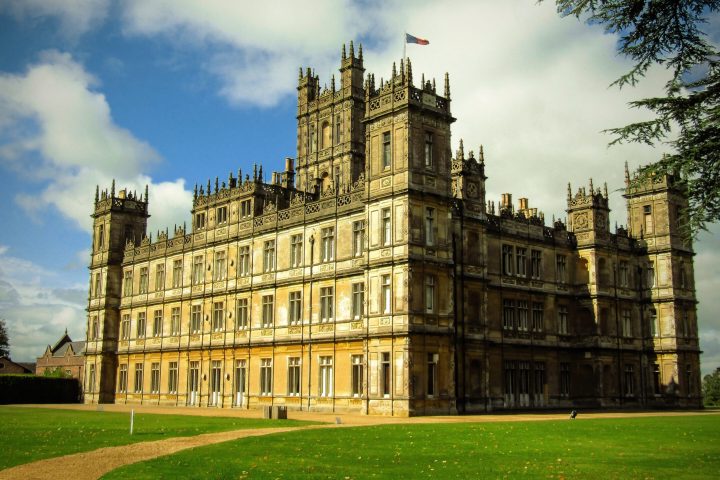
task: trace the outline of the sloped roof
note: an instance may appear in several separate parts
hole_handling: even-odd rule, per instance
[[[32,370],[25,365],[29,365],[26,363],[14,362],[9,358],[5,356],[1,356],[0,359],[2,362],[15,365],[27,371],[25,372],[28,373],[34,373],[34,367]]]
[[[69,349],[72,355],[80,355],[83,353],[85,346],[85,341],[78,341],[74,342],[70,341],[65,343],[53,352],[53,357],[62,357],[66,356]]]

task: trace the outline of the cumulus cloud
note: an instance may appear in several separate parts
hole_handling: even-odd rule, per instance
[[[97,26],[105,20],[109,9],[110,0],[5,0],[0,5],[0,13],[7,12],[11,14],[20,21],[35,21],[45,18],[57,18],[60,23],[62,33],[70,37],[77,37]]]

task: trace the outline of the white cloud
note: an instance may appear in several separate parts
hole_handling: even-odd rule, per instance
[[[105,20],[109,9],[110,0],[4,0],[0,5],[0,12],[7,11],[21,21],[42,19],[48,17],[56,17],[60,22],[62,33],[70,37],[76,37],[97,26]]]

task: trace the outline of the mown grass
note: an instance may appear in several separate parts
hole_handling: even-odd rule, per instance
[[[206,417],[182,415],[166,415],[135,413],[134,435],[129,434],[129,413],[124,413],[35,408],[0,407],[0,470],[13,466],[47,458],[112,446],[184,436],[189,436],[207,433],[249,428],[300,426],[310,422],[289,421],[280,422],[271,420],[218,417]]]
[[[377,478],[397,479],[402,478],[567,478],[599,479],[656,478],[716,478],[720,469],[720,416],[685,416],[527,422],[449,424],[423,424],[308,430],[238,440],[190,450],[121,468],[106,475],[104,479],[211,478],[327,478],[350,479]]]

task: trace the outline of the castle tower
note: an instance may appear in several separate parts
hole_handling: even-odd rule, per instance
[[[340,87],[336,90],[335,77],[329,79],[330,85],[325,84],[321,90],[319,79],[309,67],[304,74],[301,68],[298,83],[298,132],[296,182],[297,189],[312,192],[332,188],[336,191],[347,188],[357,179],[363,170],[364,160],[364,131],[362,120],[364,114],[362,45],[356,56],[353,43],[351,41],[348,55],[343,44],[340,71]]]
[[[638,187],[631,188],[630,175],[626,167],[626,190],[624,196],[627,200],[629,233],[640,240],[640,245],[646,249],[646,256],[640,260],[638,271],[639,281],[643,303],[644,334],[653,352],[648,360],[648,378],[653,379],[650,387],[657,394],[669,395],[680,406],[701,407],[698,331],[697,326],[695,289],[691,279],[694,279],[692,242],[687,232],[683,230],[683,212],[688,205],[682,180],[672,175],[649,179]]]
[[[481,219],[486,212],[485,198],[486,194],[485,185],[486,178],[485,173],[484,152],[481,145],[479,151],[477,159],[471,150],[467,159],[465,158],[464,147],[461,139],[460,146],[455,157],[452,161],[452,189],[453,197],[462,201],[463,210],[466,215]]]
[[[96,190],[93,218],[92,252],[90,266],[90,291],[88,307],[85,377],[83,386],[85,401],[89,403],[113,402],[116,383],[117,360],[116,355],[120,321],[119,314],[122,284],[122,266],[123,254],[128,244],[137,245],[146,234],[148,211],[148,191],[147,186],[143,197],[123,189],[116,193],[114,180],[110,192]]]

